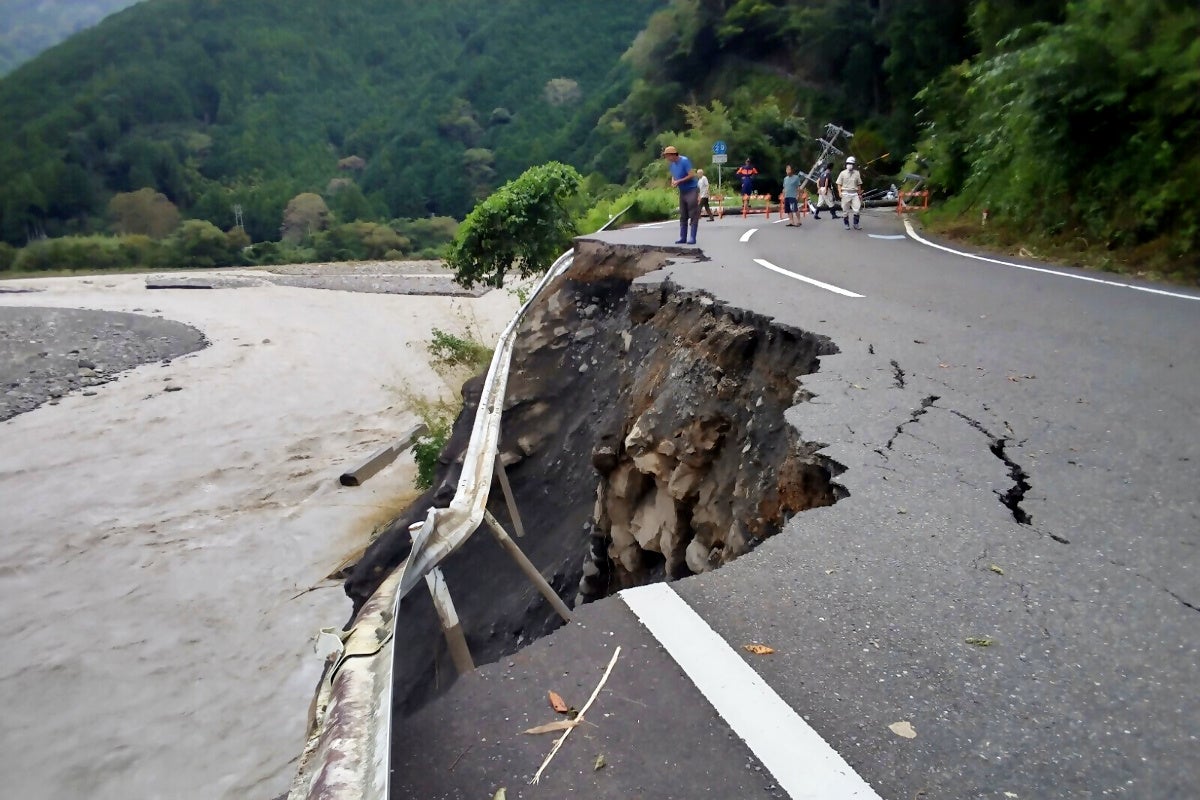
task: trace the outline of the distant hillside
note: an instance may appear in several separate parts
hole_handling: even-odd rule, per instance
[[[106,16],[134,4],[140,0],[3,0],[3,19],[0,23],[0,76],[7,74],[14,68],[74,34],[94,25]]]
[[[589,136],[599,115],[628,91],[630,77],[617,61],[663,0],[564,3],[557,0],[440,0],[436,3],[408,0],[214,2],[210,0],[149,0],[66,41],[0,81],[0,238],[17,245],[33,236],[104,230],[107,203],[114,193],[153,187],[191,216],[209,219],[225,230],[233,225],[235,204],[243,209],[246,229],[255,240],[278,238],[283,207],[300,191],[337,195],[348,219],[464,215],[480,196],[530,165],[557,158],[578,163],[589,161]],[[605,164],[620,178],[625,163]]]

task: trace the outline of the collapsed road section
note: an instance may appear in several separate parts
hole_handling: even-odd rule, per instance
[[[731,561],[779,531],[790,516],[805,509],[833,504],[842,492],[833,480],[840,468],[817,453],[822,444],[801,441],[784,419],[784,410],[806,399],[797,379],[818,370],[820,357],[838,352],[829,340],[722,304],[703,294],[682,292],[651,274],[672,260],[695,254],[580,240],[572,266],[545,289],[525,317],[513,356],[499,450],[527,535],[517,542],[562,598],[580,604],[632,586],[709,571]],[[493,662],[563,624],[553,610],[488,537],[473,537],[441,565],[475,664]],[[409,553],[410,527],[453,496],[480,393],[482,378],[464,386],[465,406],[440,461],[435,486],[386,530],[350,574],[346,588],[357,610]],[[396,621],[394,708],[400,720],[449,687],[456,675],[429,595],[418,591],[404,600]],[[514,530],[501,491],[492,492],[489,510],[506,529]]]

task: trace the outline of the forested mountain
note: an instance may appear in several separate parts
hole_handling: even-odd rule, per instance
[[[322,0],[150,0],[81,33],[0,80],[0,238],[17,245],[32,237],[103,229],[106,205],[114,193],[153,187],[189,215],[232,228],[235,204],[244,209],[245,228],[254,240],[278,238],[283,206],[299,192],[336,193],[348,219],[383,219],[444,214],[461,217],[490,189],[536,162],[585,158],[594,121],[629,85],[617,60],[662,0],[614,0],[574,4],[551,0],[437,0],[361,0],[337,4]]]
[[[94,25],[106,16],[134,4],[140,0],[2,0],[0,7],[0,76],[52,46],[78,32]]]
[[[849,151],[871,165],[867,180],[885,184],[913,171],[928,177],[942,208],[976,218],[988,207],[994,230],[1149,260],[1169,270],[1197,269],[1200,234],[1200,6],[1192,0],[615,0],[569,3],[553,0],[359,0],[348,4],[313,0],[147,0],[40,56],[0,81],[0,240],[20,246],[33,237],[116,230],[111,205],[146,187],[159,208],[232,229],[237,206],[253,241],[278,239],[287,203],[303,192],[310,211],[345,222],[465,214],[476,200],[531,165],[559,159],[581,169],[592,191],[611,183],[661,186],[658,148],[670,140],[702,161],[717,138],[729,142],[731,162],[752,156],[769,184],[788,161],[807,169],[825,122],[836,122],[856,132]]]

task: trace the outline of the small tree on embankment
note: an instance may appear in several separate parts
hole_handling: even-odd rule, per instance
[[[501,288],[506,272],[515,271],[522,277],[532,276],[548,267],[578,233],[571,204],[583,180],[575,168],[556,162],[530,168],[501,187],[476,206],[461,225],[446,260],[447,264],[454,269],[456,282],[468,288],[478,283]]]

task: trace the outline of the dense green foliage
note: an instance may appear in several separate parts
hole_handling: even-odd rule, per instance
[[[1200,224],[1195,209],[1200,196],[1200,5],[1166,0],[1083,0],[1069,4],[1062,24],[1026,27],[988,48],[989,53],[950,70],[921,96],[929,111],[929,123],[918,150],[927,160],[935,185],[954,196],[955,209],[981,208],[1028,231],[1081,239],[1083,246],[1098,243],[1110,249],[1140,247],[1147,256],[1157,255],[1161,266],[1184,268],[1200,248]]]
[[[9,72],[17,66],[72,35],[95,24],[108,15],[134,4],[139,0],[4,0],[0,9],[4,18],[0,30],[0,77]]]
[[[523,277],[545,270],[578,233],[572,204],[582,181],[576,169],[556,162],[533,167],[489,196],[475,207],[462,225],[446,259],[447,265],[456,271],[455,281],[468,288],[478,283],[496,287],[502,286],[506,274],[514,269]]]
[[[911,171],[929,176],[952,212],[989,207],[993,226],[1006,225],[1034,238],[1116,249],[1172,272],[1200,274],[1200,224],[1194,210],[1200,195],[1200,7],[1192,0],[738,0],[676,0],[654,16],[625,58],[635,75],[631,93],[600,120],[602,129],[631,156],[629,166],[647,182],[662,178],[655,160],[660,145],[672,142],[703,165],[715,139],[728,141],[732,165],[750,156],[763,175],[761,189],[774,192],[785,162],[806,170],[819,150],[813,138],[832,120],[856,132],[849,149],[863,163],[882,157],[867,173],[867,181],[885,185]]]
[[[661,0],[571,4],[548,0],[488,4],[479,0],[359,0],[350,4],[312,0],[262,0],[240,3],[206,0],[148,0],[55,47],[0,81],[0,239],[19,246],[36,237],[107,231],[105,210],[112,195],[149,188],[166,196],[186,218],[205,219],[226,230],[234,226],[236,206],[253,241],[277,240],[286,204],[302,192],[321,194],[341,222],[447,215],[460,218],[491,189],[537,162],[577,159],[597,116],[628,83],[616,61]]]

